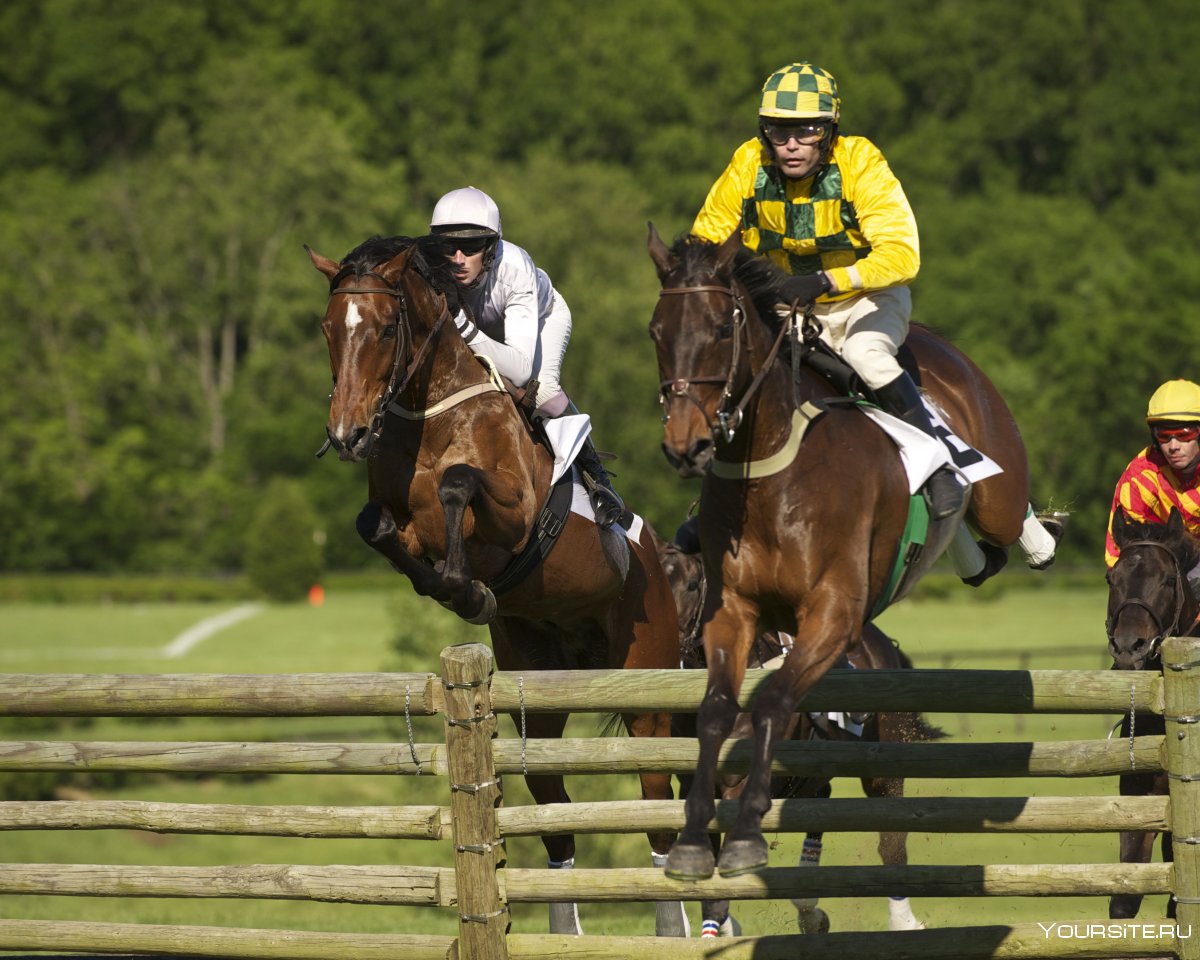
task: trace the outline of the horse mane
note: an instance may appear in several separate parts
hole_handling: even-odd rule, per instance
[[[440,244],[433,236],[412,237],[400,235],[387,237],[375,234],[355,247],[341,259],[342,270],[353,270],[356,276],[361,276],[375,267],[399,255],[411,247],[416,247],[409,262],[413,269],[439,293],[446,297],[453,308],[459,301],[459,292],[451,263],[442,255]]]
[[[1181,562],[1185,570],[1192,569],[1200,559],[1200,542],[1181,525],[1177,532],[1168,524],[1163,523],[1134,521],[1125,516],[1126,541],[1143,540],[1159,543],[1168,548]]]
[[[758,254],[743,246],[736,252],[733,275],[746,289],[760,317],[772,331],[777,333],[780,321],[775,312],[779,286],[789,275],[768,258]],[[692,234],[685,234],[677,239],[669,251],[679,261],[685,284],[698,285],[711,276],[713,260],[720,245]]]

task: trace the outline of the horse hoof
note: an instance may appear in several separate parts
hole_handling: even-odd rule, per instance
[[[715,861],[710,844],[683,844],[677,841],[672,847],[668,855],[664,870],[665,875],[673,879],[689,881],[709,879],[714,873]]]
[[[761,837],[726,841],[722,848],[718,864],[721,877],[732,877],[754,871],[766,866],[769,860],[768,846],[765,840]]]
[[[364,506],[356,519],[356,529],[362,539],[369,545],[375,545],[396,535],[397,529],[393,518],[389,510],[380,503],[371,501]]]
[[[494,595],[490,589],[480,581],[472,581],[472,586],[479,591],[481,598],[481,607],[473,616],[463,618],[469,623],[480,625],[487,625],[495,619],[498,608],[497,602]]]
[[[830,921],[828,915],[821,908],[815,908],[809,911],[798,913],[797,922],[801,934],[821,934],[828,933],[830,929]]]

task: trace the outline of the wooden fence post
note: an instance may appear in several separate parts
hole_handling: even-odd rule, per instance
[[[458,908],[460,956],[477,960],[508,960],[507,936],[510,920],[508,906],[500,898],[497,870],[505,861],[505,848],[498,831],[496,809],[501,800],[501,790],[492,755],[491,742],[498,726],[492,706],[490,683],[493,659],[491,650],[483,644],[471,643],[444,648],[441,654],[441,676],[445,691],[444,725],[448,756]]]
[[[1174,893],[1177,909],[1177,956],[1182,960],[1200,960],[1200,638],[1173,637],[1165,640],[1162,651],[1164,700],[1166,768],[1169,780],[1170,816],[1174,841]]]

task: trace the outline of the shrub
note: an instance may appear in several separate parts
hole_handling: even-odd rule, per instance
[[[323,570],[322,551],[314,536],[319,524],[314,511],[301,485],[295,481],[278,478],[271,482],[248,530],[245,553],[245,572],[250,581],[271,599],[289,601],[302,599],[312,585],[319,581]]]

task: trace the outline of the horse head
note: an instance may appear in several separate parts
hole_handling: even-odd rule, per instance
[[[427,278],[431,269],[421,251],[421,241],[406,237],[372,238],[353,250],[337,263],[306,247],[314,267],[329,279],[329,300],[321,325],[328,344],[333,382],[327,436],[342,460],[360,461],[371,455],[382,432],[386,409],[407,383],[421,356],[413,357],[414,346],[435,316],[442,320],[447,314],[446,292],[439,293]]]
[[[746,347],[746,304],[736,288],[733,272],[735,258],[742,245],[738,231],[719,246],[688,235],[668,249],[651,223],[647,245],[663,288],[650,325],[650,337],[655,341],[660,377],[660,395],[664,426],[663,452],[682,477],[701,476],[714,455],[714,443],[721,430],[728,439],[738,424],[728,422],[734,399],[750,375],[748,362],[740,362]]]
[[[1117,668],[1131,670],[1144,669],[1158,658],[1161,641],[1166,636],[1188,634],[1196,628],[1198,605],[1190,590],[1186,574],[1200,559],[1200,543],[1188,534],[1178,511],[1172,511],[1166,524],[1130,522],[1118,508],[1112,522],[1113,538],[1120,551],[1118,560],[1105,576],[1110,587],[1106,625],[1110,653]]]

